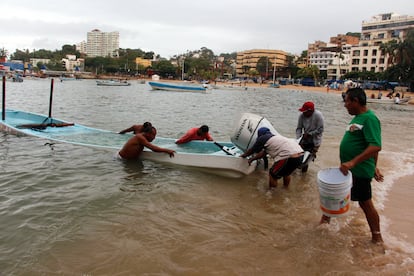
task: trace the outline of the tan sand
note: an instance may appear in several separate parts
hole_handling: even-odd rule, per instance
[[[395,234],[401,234],[405,237],[407,241],[414,241],[414,216],[412,216],[412,209],[410,206],[406,206],[407,200],[408,198],[412,198],[412,189],[411,187],[414,182],[414,175],[410,175],[399,179],[393,185],[392,189],[389,194],[385,203],[385,208],[383,214],[392,221],[389,226],[388,232]]]

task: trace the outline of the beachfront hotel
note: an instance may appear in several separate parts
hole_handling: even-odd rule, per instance
[[[248,50],[237,53],[236,64],[236,76],[248,76],[248,72],[251,70],[257,70],[257,63],[261,57],[266,57],[269,62],[268,72],[273,72],[273,65],[277,68],[284,68],[288,66],[288,58],[289,54],[281,50],[259,49],[251,49],[253,50]]]
[[[90,57],[96,57],[100,56],[105,57],[109,56],[110,57],[119,57],[119,32],[102,32],[97,29],[95,29],[87,33],[86,54]]]

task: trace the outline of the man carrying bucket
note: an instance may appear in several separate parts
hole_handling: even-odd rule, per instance
[[[383,176],[376,166],[379,151],[381,150],[381,130],[380,121],[373,112],[366,107],[366,93],[360,88],[351,88],[346,93],[344,105],[350,115],[355,116],[347,127],[340,145],[340,158],[341,164],[339,168],[341,172],[346,176],[350,170],[352,173],[351,201],[357,201],[364,212],[372,234],[372,242],[379,243],[383,242],[380,230],[380,219],[372,201],[371,181],[373,177],[378,181],[383,181]],[[330,217],[322,214],[321,223],[330,223]]]

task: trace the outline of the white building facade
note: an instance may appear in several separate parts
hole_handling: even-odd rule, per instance
[[[95,29],[87,33],[86,52],[89,57],[96,57],[100,56],[107,57],[119,57],[119,32],[102,32],[97,29]]]
[[[371,20],[362,22],[361,36],[359,45],[351,48],[351,61],[349,70],[355,72],[359,71],[362,72],[367,71],[376,72],[376,73],[385,71],[392,64],[388,64],[388,54],[386,54],[382,51],[380,46],[384,43],[390,42],[392,40],[396,40],[399,42],[404,40],[409,29],[414,27],[414,16],[403,15],[399,15],[395,13],[384,13],[372,17]]]

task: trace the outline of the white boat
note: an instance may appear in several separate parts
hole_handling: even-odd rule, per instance
[[[408,97],[404,97],[406,98],[399,99],[399,101],[398,101],[394,98],[383,98],[379,99],[375,98],[367,98],[367,103],[387,104],[407,104],[410,100],[412,98]]]
[[[132,135],[126,134],[119,134],[114,132],[98,129],[76,124],[39,114],[15,110],[7,110],[4,114],[1,112],[0,130],[6,131],[18,135],[27,135],[59,142],[99,148],[108,149],[114,152],[120,150],[125,143]],[[176,139],[170,138],[157,138],[152,142],[158,146],[171,149],[176,151],[175,157],[170,158],[168,154],[155,152],[145,149],[140,158],[144,160],[148,160],[193,168],[228,177],[241,177],[252,173],[256,168],[255,164],[249,165],[246,159],[238,157],[243,152],[230,142],[222,142],[218,143],[207,141],[193,141],[179,145],[175,144]]]
[[[96,82],[98,86],[129,86],[132,84],[125,80],[97,80]]]
[[[244,90],[248,90],[248,88],[247,86],[235,85],[229,84],[231,85],[222,85],[212,84],[211,87],[212,89],[221,90],[239,90],[237,91]]]
[[[152,87],[153,90],[164,90],[168,91],[187,92],[206,92],[206,86],[189,82],[179,82],[175,83],[159,82],[151,81],[147,83]]]

